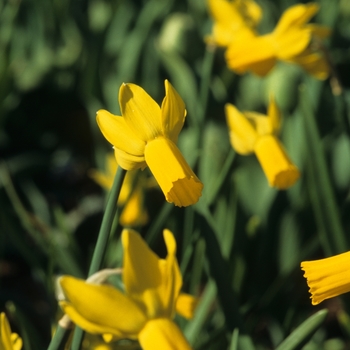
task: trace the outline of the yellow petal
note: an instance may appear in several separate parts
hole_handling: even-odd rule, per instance
[[[254,37],[248,40],[244,39],[240,40],[236,40],[230,44],[225,54],[226,61],[229,68],[239,73],[243,73],[247,71],[251,71],[260,76],[266,75],[273,67],[276,61],[276,49],[274,42],[271,38],[271,35],[263,35],[265,36]]]
[[[10,350],[21,350],[23,345],[23,341],[22,340],[17,333],[12,333],[11,335],[12,349]]]
[[[116,116],[105,110],[99,110],[96,117],[98,125],[101,131],[104,136],[114,147],[134,156],[143,156],[145,144],[129,127],[126,122],[124,117]]]
[[[191,295],[184,293],[180,293],[176,301],[176,312],[182,316],[188,319],[191,319],[194,315],[195,309],[198,303],[198,299]]]
[[[106,330],[102,332],[115,334],[110,330],[116,330],[117,332],[133,334],[138,333],[143,326],[146,319],[144,314],[140,308],[130,299],[114,287],[106,285],[95,285],[87,283],[85,281],[68,276],[64,276],[60,278],[60,284],[69,302],[79,315],[88,322],[96,324],[102,327],[105,326]]]
[[[182,278],[176,257],[176,242],[174,237],[171,231],[166,229],[163,231],[163,235],[167,249],[167,256],[165,260],[165,264],[161,264],[162,270],[162,285],[159,289],[160,297],[164,306],[164,315],[168,317],[173,317],[175,312],[176,301],[180,292],[182,285]]]
[[[129,335],[121,332],[120,333],[118,329],[112,328],[104,324],[102,325],[96,321],[87,319],[83,316],[75,309],[73,305],[68,302],[64,301],[60,301],[59,304],[65,314],[69,316],[73,323],[74,323],[80,327],[85,331],[92,334],[102,334],[106,332],[113,333],[113,336],[119,338],[125,338]]]
[[[252,124],[241,112],[239,112],[235,106],[230,104],[225,104],[225,111],[227,123],[229,128],[231,145],[237,153],[244,155],[251,154],[254,150],[254,146],[258,136],[257,133]]]
[[[270,186],[275,187],[280,190],[289,188],[297,181],[300,176],[298,168],[292,163],[279,140],[275,136],[267,135],[268,136],[263,136],[258,139],[255,145],[255,153],[259,161],[268,180]]]
[[[268,110],[267,114],[269,122],[271,126],[272,133],[276,135],[279,131],[281,126],[281,119],[282,119],[280,111],[276,103],[275,99],[273,95],[271,95],[270,98]]]
[[[146,142],[162,134],[161,113],[159,105],[139,86],[134,84],[127,84],[123,83],[120,88],[119,93],[119,102],[122,114],[125,119],[125,121],[129,127],[138,138]]]
[[[196,203],[201,195],[203,185],[191,169],[175,144],[167,138],[160,137],[146,144],[145,153],[145,159],[147,164],[162,190],[168,202],[173,203],[179,207],[192,205]]]
[[[323,259],[311,261],[306,261],[301,263],[301,268],[305,271],[304,276],[307,280],[307,283],[310,289],[312,304],[316,305],[326,299],[331,298],[350,291],[350,276],[349,272],[350,256],[350,252],[346,252],[335,256]]]
[[[5,313],[2,312],[0,316],[1,325],[0,329],[0,333],[1,339],[0,348],[2,348],[5,350],[13,350],[11,336],[11,330],[6,316]]]
[[[132,226],[145,225],[148,220],[148,215],[143,205],[143,191],[140,185],[136,185],[136,186],[124,207],[120,217],[120,224],[123,226]]]
[[[265,115],[259,113],[247,111],[244,111],[243,114],[249,121],[251,121],[254,126],[254,128],[259,136],[262,136],[272,134],[273,132],[272,126],[268,117]]]
[[[137,156],[131,155],[119,149],[115,148],[114,147],[114,152],[117,162],[120,166],[122,168],[126,170],[130,170],[143,169],[147,166],[145,162],[144,156]]]
[[[161,108],[163,129],[163,135],[171,139],[175,143],[177,142],[178,136],[183,126],[185,120],[186,114],[185,104],[180,96],[168,81],[169,80],[165,80],[165,87],[166,95],[163,100]]]
[[[159,318],[152,320],[148,321],[145,326],[139,334],[139,341],[141,346],[143,350],[191,350],[191,348],[181,331],[175,323],[169,319],[163,318]]]
[[[319,6],[315,3],[310,3],[306,4],[298,4],[290,7],[284,12],[279,21],[274,31],[275,34],[282,35],[289,31],[291,27],[301,27],[305,25],[315,14],[319,10]]]
[[[133,230],[128,229],[124,229],[122,233],[122,241],[124,253],[123,264],[123,280],[127,294],[132,295],[137,294],[142,295],[146,289],[156,289],[160,286],[162,281],[161,276],[161,272],[159,268],[159,263],[160,259],[148,246],[138,233]]]

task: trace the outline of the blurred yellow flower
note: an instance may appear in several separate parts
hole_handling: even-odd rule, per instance
[[[165,80],[166,95],[160,107],[142,88],[134,84],[122,84],[119,91],[119,100],[122,117],[114,115],[105,110],[98,110],[97,115],[97,122],[105,138],[114,146],[115,154],[118,164],[123,168],[127,170],[149,167],[162,190],[168,202],[173,203],[177,206],[186,206],[196,203],[201,195],[203,185],[189,166],[176,145],[178,135],[183,126],[186,114],[184,102],[169,82]]]
[[[121,226],[134,226],[145,225],[148,220],[148,215],[146,210],[144,207],[143,188],[142,179],[136,179],[136,170],[132,171],[128,171],[125,177],[118,201],[118,206],[124,207],[119,219]],[[90,169],[89,174],[94,181],[106,189],[111,189],[118,166],[114,154],[109,154],[106,158],[106,172],[104,173],[95,169]]]
[[[123,273],[123,281],[125,289],[125,293],[109,285],[95,285],[70,276],[64,276],[59,280],[67,300],[59,303],[66,314],[78,325],[88,332],[95,334],[103,334],[106,341],[125,338],[138,339],[142,348],[146,350],[183,350],[190,349],[189,345],[181,331],[173,321],[175,310],[186,316],[192,316],[191,310],[195,299],[188,295],[181,297],[180,291],[182,284],[182,278],[176,258],[176,242],[170,230],[164,230],[163,234],[168,253],[166,259],[161,259],[151,251],[139,234],[134,231],[125,229],[122,234],[122,242],[124,250]]]
[[[316,305],[327,299],[340,295],[344,293],[350,292],[350,275],[349,271],[350,261],[350,252],[339,254],[328,258],[311,261],[305,261],[301,263],[301,269],[305,271],[304,276],[307,280],[308,287],[311,294],[312,304]]]
[[[227,47],[226,60],[229,68],[240,74],[250,71],[260,76],[265,76],[274,66],[278,60],[297,64],[301,66],[310,74],[319,79],[326,79],[329,74],[329,65],[320,47],[320,41],[330,35],[330,29],[322,26],[307,23],[310,19],[320,9],[316,3],[300,4],[289,7],[282,15],[274,30],[270,33],[263,35],[259,35],[254,31],[261,18],[261,8],[252,1],[237,0],[232,2],[224,0],[209,0],[210,10],[214,19],[213,33],[211,39],[216,45]]]
[[[262,167],[270,186],[280,189],[287,189],[296,182],[300,175],[299,171],[296,166],[292,163],[282,145],[276,136],[280,128],[281,118],[279,110],[273,98],[271,98],[267,116],[253,112],[240,112],[234,105],[228,104],[225,107],[227,123],[229,127],[229,131],[231,144],[237,153],[244,155],[255,153]]]
[[[20,350],[22,347],[22,340],[19,336],[19,335],[15,333],[11,333],[11,329],[7,319],[5,313],[2,312],[0,315],[0,349],[3,350]]]

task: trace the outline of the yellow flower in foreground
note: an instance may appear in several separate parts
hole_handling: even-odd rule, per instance
[[[148,220],[148,215],[146,210],[143,205],[144,200],[143,197],[142,179],[136,179],[136,170],[134,171],[128,171],[125,177],[118,201],[118,206],[122,206],[124,207],[119,219],[121,226],[132,226],[145,225]],[[90,169],[89,174],[98,184],[106,189],[111,189],[118,166],[114,154],[109,154],[106,158],[106,172],[103,173],[95,169]]]
[[[103,334],[106,340],[126,338],[139,340],[142,348],[146,350],[183,350],[190,349],[189,345],[181,331],[173,321],[175,311],[186,316],[192,316],[191,309],[194,304],[194,298],[188,295],[179,294],[182,284],[182,278],[176,258],[176,243],[172,233],[168,230],[164,230],[163,234],[168,252],[166,259],[161,259],[151,251],[139,234],[131,230],[124,230],[122,234],[122,242],[124,250],[123,273],[123,281],[125,289],[125,293],[109,285],[96,285],[68,276],[63,276],[60,280],[60,284],[68,301],[59,302],[65,313],[78,325],[88,332],[95,334]]]
[[[10,326],[6,317],[5,313],[2,312],[0,315],[0,349],[3,350],[20,350],[22,347],[22,340],[19,336],[19,335],[15,333],[11,333],[11,331]]]
[[[203,185],[189,166],[176,145],[178,135],[183,126],[186,114],[184,102],[169,82],[165,80],[166,95],[160,107],[142,88],[134,84],[122,84],[119,91],[119,101],[122,117],[114,115],[105,110],[98,110],[97,115],[97,122],[105,138],[114,146],[116,159],[119,165],[127,170],[149,167],[165,195],[167,201],[181,207],[196,203],[201,195]]]
[[[322,26],[307,23],[317,12],[319,7],[316,3],[298,4],[289,8],[284,12],[274,30],[270,33],[263,35],[259,35],[253,30],[260,20],[260,12],[251,5],[243,7],[238,5],[243,1],[229,2],[225,0],[209,0],[210,7],[215,21],[213,28],[212,40],[218,45],[227,47],[226,58],[228,67],[240,74],[250,71],[260,76],[266,75],[274,66],[278,60],[294,63],[300,65],[310,74],[321,80],[327,78],[330,68],[320,47],[319,42],[330,34],[330,29]]]
[[[291,161],[279,140],[275,137],[280,128],[281,118],[279,110],[273,98],[271,98],[267,116],[252,112],[240,112],[234,105],[228,104],[225,106],[227,122],[229,127],[230,138],[231,144],[237,153],[244,155],[255,153],[261,165],[270,185],[279,189],[286,189],[293,185],[299,179],[300,174],[297,168]]]
[[[344,293],[350,292],[350,275],[349,271],[350,261],[350,252],[346,252],[335,256],[323,259],[311,261],[306,261],[301,263],[301,269],[305,271],[304,276],[307,280],[307,283],[310,289],[309,290],[311,294],[312,304],[316,305],[327,299],[340,295]]]

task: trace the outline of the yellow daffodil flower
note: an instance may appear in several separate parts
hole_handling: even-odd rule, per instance
[[[305,272],[303,276],[307,279],[307,283],[310,289],[312,304],[316,305],[322,302],[323,300],[338,296],[344,293],[350,292],[350,275],[349,271],[350,257],[350,252],[339,254],[328,258],[311,261],[305,261],[301,263],[301,269]]]
[[[106,341],[124,338],[137,339],[144,350],[183,350],[190,349],[189,345],[181,331],[173,321],[175,311],[185,316],[193,316],[194,298],[188,295],[179,294],[182,284],[182,278],[176,258],[176,242],[170,230],[164,230],[163,234],[168,253],[166,259],[161,259],[151,251],[139,234],[134,231],[125,229],[122,234],[122,242],[124,250],[123,267],[123,280],[125,293],[109,285],[95,285],[70,276],[64,276],[60,279],[60,283],[67,300],[59,302],[65,313],[78,325],[88,332],[95,334],[103,334]]]
[[[298,169],[291,161],[279,140],[276,136],[280,128],[281,118],[279,110],[273,98],[271,98],[267,116],[252,112],[241,112],[233,105],[229,104],[225,105],[227,124],[228,122],[231,145],[238,154],[245,155],[255,153],[261,165],[270,185],[279,189],[287,189],[296,182],[300,175]]]
[[[143,197],[143,190],[142,179],[136,179],[137,173],[135,169],[134,171],[128,171],[125,177],[118,200],[118,206],[124,207],[119,220],[121,225],[129,227],[134,226],[145,225],[148,221],[148,215],[146,210],[143,205],[144,200]],[[94,169],[89,170],[89,174],[94,181],[106,189],[111,189],[118,166],[114,154],[109,154],[106,158],[106,172],[104,173]]]
[[[184,102],[169,82],[165,80],[166,95],[160,107],[142,88],[134,84],[122,84],[119,91],[119,100],[122,117],[114,115],[105,110],[98,110],[97,115],[97,122],[105,138],[114,146],[115,154],[118,163],[123,169],[130,170],[149,167],[162,190],[168,202],[173,203],[177,206],[186,206],[196,203],[201,195],[203,185],[189,166],[176,145],[178,136],[183,126],[186,114]]]
[[[22,349],[22,340],[19,336],[19,335],[15,333],[11,333],[11,329],[7,319],[5,313],[2,312],[0,315],[0,349],[3,350],[18,350]]]
[[[210,9],[214,19],[213,33],[211,38],[217,45],[227,47],[226,60],[229,68],[240,74],[250,71],[260,76],[265,76],[274,66],[278,60],[297,64],[301,66],[310,74],[319,79],[326,79],[329,74],[329,65],[320,47],[320,41],[330,35],[330,29],[322,26],[307,23],[310,19],[320,9],[316,3],[298,4],[289,8],[284,12],[274,30],[270,33],[263,35],[259,35],[254,31],[261,18],[259,5],[252,6],[253,0],[246,6],[240,6],[243,0],[230,2],[223,0],[209,0]]]

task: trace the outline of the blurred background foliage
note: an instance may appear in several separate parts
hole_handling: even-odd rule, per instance
[[[0,307],[7,310],[14,328],[23,337],[26,349],[46,349],[59,313],[55,296],[55,276],[64,273],[82,277],[86,275],[104,209],[106,194],[87,174],[91,168],[105,169],[105,156],[112,150],[98,130],[95,120],[95,112],[101,107],[119,115],[118,91],[122,81],[139,84],[160,104],[164,94],[164,79],[169,79],[185,101],[188,113],[186,124],[179,140],[180,148],[206,187],[198,206],[180,209],[166,203],[159,189],[153,186],[146,189],[145,202],[150,218],[148,225],[137,228],[157,253],[164,257],[161,230],[166,227],[173,231],[178,241],[178,257],[184,277],[184,290],[201,298],[195,318],[191,321],[177,320],[195,349],[274,349],[299,325],[320,308],[330,310],[325,322],[310,339],[305,339],[304,349],[344,349],[350,347],[349,297],[327,300],[319,307],[311,306],[306,284],[299,266],[301,261],[319,258],[348,250],[350,223],[350,2],[319,0],[320,10],[314,21],[332,27],[333,32],[325,47],[333,64],[336,76],[324,82],[315,81],[294,65],[280,64],[264,79],[251,75],[238,76],[226,68],[223,51],[206,48],[204,37],[210,33],[212,24],[205,0],[0,0]],[[282,138],[291,157],[301,170],[302,177],[294,187],[286,191],[278,191],[269,187],[256,158],[236,156],[230,146],[224,112],[224,103],[234,103],[238,108],[265,113],[270,93],[274,95],[284,115]],[[258,30],[263,33],[271,31],[283,11],[296,2],[291,0],[258,0],[263,9],[263,19]],[[116,222],[106,256],[105,267],[120,266],[122,255],[119,237],[122,228]],[[84,347],[93,348],[97,338],[86,337]],[[342,85],[342,92],[334,95],[334,81]],[[113,348],[135,348],[133,344],[125,343]]]

